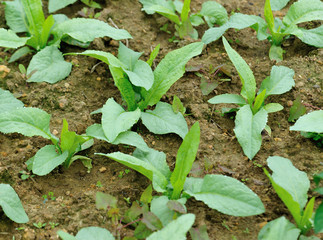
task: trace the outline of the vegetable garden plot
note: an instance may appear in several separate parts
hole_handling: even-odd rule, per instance
[[[183,113],[189,130],[197,120],[200,124],[201,137],[196,159],[189,177],[200,178],[211,175],[225,175],[236,179],[244,184],[259,196],[265,207],[265,213],[251,217],[234,217],[212,210],[206,205],[192,197],[186,202],[187,214],[183,215],[189,229],[191,221],[195,233],[201,233],[206,226],[210,239],[256,239],[261,226],[284,215],[288,221],[294,223],[291,215],[278,197],[261,167],[268,166],[266,161],[269,156],[279,156],[290,159],[295,167],[306,173],[311,183],[307,200],[316,195],[315,210],[322,199],[314,190],[313,175],[322,171],[322,149],[296,131],[288,131],[294,124],[287,121],[292,103],[299,95],[308,112],[322,108],[322,50],[307,46],[297,39],[288,39],[283,48],[286,52],[284,59],[278,66],[283,66],[293,69],[295,85],[289,92],[279,96],[269,96],[265,103],[273,102],[281,104],[284,108],[281,112],[269,114],[268,123],[272,130],[270,137],[267,133],[262,135],[262,145],[259,151],[251,161],[246,158],[234,134],[234,114],[222,115],[222,108],[231,105],[211,105],[206,102],[217,94],[239,94],[242,87],[237,73],[226,53],[221,41],[210,44],[203,51],[201,55],[189,62],[186,68],[186,72],[159,101],[172,105],[176,94],[186,109]],[[95,226],[107,229],[116,237],[119,232],[121,237],[134,235],[134,227],[123,227],[127,224],[115,225],[105,210],[96,209],[96,192],[103,192],[116,198],[120,217],[124,217],[136,200],[145,200],[140,197],[151,183],[144,176],[105,157],[93,154],[120,152],[130,155],[134,149],[125,145],[113,145],[103,141],[95,140],[93,147],[77,154],[91,158],[93,167],[89,174],[80,161],[76,161],[67,169],[59,167],[47,175],[41,177],[30,174],[25,167],[24,163],[43,147],[52,143],[40,137],[26,137],[15,133],[10,135],[0,134],[0,175],[1,183],[9,183],[18,194],[30,221],[26,224],[15,224],[1,213],[0,231],[5,239],[12,239],[12,235],[26,239],[44,239],[57,238],[57,230],[63,230],[78,237],[93,230],[88,226]],[[3,60],[0,64],[10,68],[9,74],[0,81],[0,88],[9,90],[27,107],[39,108],[51,114],[50,131],[59,138],[64,117],[69,124],[69,130],[75,132],[79,135],[84,134],[89,126],[101,123],[101,115],[89,115],[104,105],[110,97],[121,106],[125,107],[123,100],[105,64],[98,64],[97,60],[82,56],[65,56],[65,60],[73,63],[72,73],[67,79],[52,85],[45,83],[28,83],[18,70],[18,66],[7,62],[13,51],[1,51],[0,56]],[[162,16],[148,15],[141,11],[142,6],[139,2],[123,0],[121,1],[98,1],[102,7],[100,19],[106,21],[111,18],[117,27],[127,30],[135,39],[129,41],[129,48],[137,52],[144,52],[139,60],[147,61],[152,50],[160,43],[160,53],[152,64],[153,70],[167,54],[193,42],[189,39],[169,43],[168,39],[172,37],[173,31],[169,34],[159,29],[166,22],[172,29],[172,23]],[[257,86],[270,74],[275,63],[268,59],[269,42],[259,42],[251,29],[245,29],[237,32],[230,30],[224,35],[232,48],[240,54],[250,67],[255,77]],[[181,138],[175,134],[157,135],[152,133],[139,121],[131,130],[137,132],[144,140],[148,147],[165,153],[167,165],[174,171],[176,154],[182,142]],[[207,95],[203,95],[200,88],[201,78],[195,75],[194,69],[206,76],[202,71],[209,71],[211,63],[214,67],[224,64],[232,77],[231,82],[223,82]],[[230,15],[232,11],[256,15],[263,14],[264,3],[260,1],[246,2],[242,1],[220,2]],[[117,57],[118,49],[117,43],[108,39],[96,39],[89,48],[111,53]],[[70,18],[79,17],[75,10],[81,10],[84,6],[80,1],[63,10]],[[203,0],[191,2],[192,12],[198,12],[202,7]],[[62,45],[63,52],[83,52],[79,48]],[[204,25],[196,28],[201,37],[208,26]],[[209,81],[219,80],[225,76],[211,75]],[[28,67],[29,57],[18,61]],[[24,174],[30,176],[25,180],[20,179]],[[5,27],[5,23],[0,20],[0,27]],[[130,17],[128,8],[133,13]]]

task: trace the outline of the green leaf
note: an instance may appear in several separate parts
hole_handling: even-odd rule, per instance
[[[302,104],[300,96],[297,96],[293,103],[292,107],[290,108],[290,112],[288,120],[289,122],[293,122],[306,113],[306,109],[304,105]]]
[[[6,48],[18,48],[25,45],[27,41],[30,38],[26,37],[19,38],[12,30],[8,30],[1,28],[0,29],[0,46]]]
[[[185,240],[186,238],[186,234],[192,226],[195,220],[195,215],[193,214],[186,214],[179,217],[168,224],[161,230],[155,232],[148,237],[147,240],[151,240],[170,239]]]
[[[202,8],[200,13],[205,19],[209,27],[212,27],[214,24],[221,25],[225,24],[228,20],[228,15],[226,9],[220,4],[215,1],[207,1],[202,4]]]
[[[322,25],[318,27],[313,29],[307,30],[308,29],[299,28],[303,34],[300,36],[296,36],[304,42],[308,44],[319,48],[323,48],[323,25]]]
[[[153,61],[154,61],[158,54],[160,49],[160,44],[158,44],[151,53],[149,58],[147,62],[149,66],[152,66]]]
[[[77,240],[74,236],[67,233],[61,230],[59,230],[58,232],[57,230],[57,235],[63,240]]]
[[[50,115],[44,111],[40,109],[36,108],[19,108],[14,111],[2,113],[0,116],[0,131],[4,133],[12,133],[16,132],[30,137],[33,136],[41,136],[49,140],[52,136],[49,130]]]
[[[323,20],[323,3],[319,0],[298,0],[298,1],[292,4],[287,13],[283,19],[283,23],[287,26],[288,26],[304,22],[316,20]]]
[[[272,10],[275,11],[280,10],[285,7],[290,0],[270,0]]]
[[[248,65],[238,53],[233,49],[231,47],[225,38],[223,36],[223,43],[226,51],[231,61],[235,67],[238,73],[242,83],[241,97],[242,96],[248,100],[249,104],[252,104],[255,97],[256,86],[256,82],[253,74],[249,66]]]
[[[66,151],[61,154],[57,153],[56,151],[56,147],[53,145],[46,145],[46,146],[40,149],[36,154],[33,162],[33,166],[32,170],[34,174],[41,176],[47,175],[49,173],[58,166],[62,164],[67,159],[68,155],[68,151]]]
[[[52,46],[48,46],[39,52],[35,55],[33,57],[27,69],[27,75],[32,75],[26,82],[42,82],[55,83],[67,77],[71,73],[72,64],[68,62],[64,61],[63,55],[56,47]]]
[[[178,25],[182,24],[178,16],[176,15],[175,10],[172,10],[163,6],[159,5],[152,5],[147,7],[144,6],[143,10],[147,12],[156,12],[163,16],[167,18],[171,21]]]
[[[26,47],[23,47],[14,52],[10,58],[11,59],[7,62],[11,63],[17,60],[22,57],[23,57],[29,53],[33,52],[33,50],[31,50],[28,46],[24,46]]]
[[[268,112],[266,113],[271,113],[280,111],[284,108],[283,107],[281,104],[277,103],[270,103],[266,105],[265,104],[264,109]]]
[[[191,235],[192,240],[210,240],[210,239],[207,232],[207,227],[204,223],[204,225],[200,225],[198,228],[194,228],[192,227],[189,232],[190,232],[190,237]]]
[[[294,126],[290,127],[290,130],[293,131],[299,131],[310,132],[323,133],[323,110],[318,110],[307,114],[299,118],[296,122]]]
[[[264,11],[264,16],[266,21],[268,25],[268,27],[272,35],[276,34],[275,33],[275,24],[273,14],[271,9],[270,0],[266,0],[265,2]]]
[[[260,109],[254,116],[251,109],[249,105],[245,105],[238,111],[236,116],[235,123],[235,127],[234,131],[238,141],[241,146],[243,150],[245,155],[250,159],[252,159],[260,149],[262,141],[261,131],[266,127],[268,112],[264,109]]]
[[[148,63],[145,62],[141,60],[138,60],[135,64],[132,71],[124,70],[128,76],[131,83],[136,86],[145,88],[147,91],[152,87],[154,80],[154,75],[151,68]]]
[[[181,15],[181,20],[182,22],[186,22],[188,18],[190,10],[190,6],[191,0],[184,0],[184,4],[182,8]]]
[[[118,59],[124,64],[128,70],[133,71],[135,65],[139,59],[139,57],[144,53],[140,52],[136,52],[131,49],[126,47],[121,41],[119,44],[118,55]]]
[[[18,108],[23,108],[24,106],[23,102],[22,102],[18,100],[8,91],[6,91],[0,88],[0,112],[2,113],[12,111]]]
[[[77,233],[76,238],[78,240],[113,240],[115,239],[111,233],[107,230],[103,228],[97,227],[85,227],[87,228],[83,228]]]
[[[312,222],[312,216],[314,208],[315,198],[316,197],[312,197],[308,202],[304,211],[302,215],[301,221],[299,227],[301,229],[301,233],[304,234],[305,234],[313,227]]]
[[[48,12],[51,13],[66,7],[67,6],[71,4],[72,4],[78,0],[49,0],[48,3]]]
[[[144,191],[141,196],[140,198],[140,202],[147,204],[151,203],[152,199],[152,185],[150,184]]]
[[[165,176],[161,173],[159,169],[155,168],[152,164],[149,163],[132,156],[118,152],[113,152],[115,153],[107,154],[103,154],[101,153],[97,155],[100,155],[105,156],[110,158],[124,165],[137,171],[145,176],[150,180],[152,181],[154,189],[159,192],[164,192],[168,183],[168,182]]]
[[[258,236],[258,240],[271,240],[276,239],[293,240],[297,240],[300,233],[300,231],[295,225],[291,223],[283,216],[281,217],[276,219],[266,224],[260,231]]]
[[[113,98],[109,98],[105,104],[102,109],[102,127],[105,135],[109,141],[110,142],[114,142],[117,137],[120,133],[127,131],[139,120],[141,112],[139,108],[136,110],[132,112],[126,112],[119,104],[115,102]]]
[[[190,131],[186,135],[177,153],[176,159],[175,168],[171,176],[170,181],[173,187],[172,199],[178,199],[180,196],[184,186],[185,181],[187,176],[191,170],[194,160],[195,160],[200,140],[200,131],[199,122],[197,122],[191,127]]]
[[[116,40],[127,39],[132,38],[130,34],[126,30],[114,28],[102,21],[94,19],[75,18],[70,20],[65,21],[56,25],[52,31],[56,42],[66,36],[69,36],[79,41],[84,43],[93,41],[96,38],[105,37],[109,37]]]
[[[175,95],[174,95],[173,99],[172,108],[174,113],[176,114],[180,112],[183,116],[185,114],[186,110],[186,109],[183,105],[183,104],[179,98]]]
[[[29,219],[25,212],[18,195],[17,194],[13,188],[8,184],[2,184],[1,182],[0,187],[0,205],[5,214],[13,221],[17,223],[26,223],[30,220]]]
[[[273,44],[274,45],[271,45],[269,52],[269,56],[270,60],[274,60],[278,62],[282,61],[283,59],[283,55],[284,51],[281,46],[277,46]]]
[[[55,21],[53,15],[49,15],[51,16],[48,16],[43,25],[43,26],[40,39],[40,48],[42,48],[46,47],[48,39],[50,35],[51,28],[54,26]]]
[[[254,105],[252,109],[254,114],[258,112],[259,109],[263,106],[266,94],[266,90],[265,88],[262,92],[258,93],[257,97],[255,98]]]
[[[265,210],[264,206],[259,198],[255,193],[242,183],[237,180],[233,178],[221,175],[206,175],[203,179],[195,178],[188,178],[186,184],[185,182],[184,191],[191,196],[200,201],[202,201],[211,208],[216,210],[222,213],[234,216],[248,216],[260,214],[264,212]]]
[[[319,207],[317,209],[315,214],[314,223],[314,227],[315,233],[322,233],[323,231],[323,203],[321,203]]]
[[[231,103],[235,104],[244,105],[246,104],[246,100],[241,96],[237,94],[220,94],[222,95],[218,95],[208,100],[209,103],[214,104],[227,103]]]
[[[151,230],[154,231],[162,229],[163,227],[162,223],[156,215],[151,212],[144,212],[143,215],[143,217],[141,221],[143,223]]]
[[[235,13],[235,14],[231,16],[228,22],[219,27],[216,27],[208,29],[204,34],[202,38],[202,42],[206,44],[208,44],[219,39],[225,32],[227,30],[231,28],[234,28],[240,30],[249,27],[250,27],[258,32],[257,36],[259,40],[263,40],[267,38],[268,37],[268,33],[266,33],[267,25],[267,24],[264,19],[258,16],[243,14],[239,13]]]
[[[96,207],[99,211],[101,209],[106,210],[112,208],[116,208],[117,206],[117,199],[113,196],[109,194],[107,194],[100,192],[96,192]]]
[[[149,91],[143,94],[144,101],[140,107],[143,111],[148,106],[152,106],[158,103],[161,98],[168,90],[178,79],[182,77],[185,72],[185,66],[188,61],[195,56],[199,55],[202,51],[204,44],[200,42],[196,42],[188,45],[179,49],[173,51],[167,54],[161,61],[157,67],[154,72],[154,76],[155,80],[153,85]]]
[[[149,110],[141,113],[141,118],[143,123],[148,129],[150,131],[156,134],[161,134],[174,133],[178,134],[182,138],[184,138],[188,131],[187,124],[182,114],[180,113],[175,114],[170,104],[162,102],[158,102],[155,109],[153,111]]]
[[[101,9],[101,8],[100,4],[99,4],[93,0],[82,0],[80,1],[89,7],[94,8]]]
[[[26,15],[25,14],[20,0],[15,0],[13,1],[4,1],[5,7],[5,17],[7,25],[9,26],[11,30],[17,33],[24,32],[28,32],[25,20]]]
[[[42,31],[44,22],[45,20],[44,14],[42,8],[42,4],[41,0],[21,0],[21,2],[23,6],[24,11],[26,15],[27,20],[28,32],[35,37],[36,40],[39,44],[40,39],[40,35]]]
[[[295,71],[287,67],[281,66],[273,66],[271,72],[270,76],[263,80],[260,87],[259,92],[264,91],[262,90],[266,89],[266,96],[273,95],[277,95],[282,94],[290,90],[295,84],[293,77],[295,73],[293,72]]]

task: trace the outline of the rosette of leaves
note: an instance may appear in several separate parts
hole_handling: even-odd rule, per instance
[[[279,61],[283,60],[283,50],[281,46],[283,41],[293,35],[297,37],[305,43],[319,48],[323,48],[323,25],[312,29],[306,29],[298,26],[298,24],[317,20],[323,20],[323,2],[319,0],[300,0],[292,4],[288,11],[282,20],[279,18],[274,18],[270,0],[266,0],[264,11],[265,20],[258,16],[237,13],[231,16],[229,20],[226,23],[219,27],[211,28],[207,30],[202,38],[203,43],[208,44],[220,38],[228,28],[242,29],[250,27],[256,31],[258,40],[263,40],[268,39],[271,44],[271,47],[269,51],[269,56],[271,60]]]
[[[10,28],[9,30],[0,27],[0,47],[19,49],[12,55],[9,62],[13,62],[31,52],[38,52],[33,57],[27,69],[28,82],[44,82],[54,83],[67,77],[70,73],[72,64],[65,61],[62,54],[59,49],[61,41],[74,45],[84,47],[88,47],[91,42],[96,38],[102,37],[106,36],[117,40],[131,38],[131,36],[127,31],[120,29],[116,29],[104,22],[94,19],[85,19],[81,18],[69,19],[63,14],[54,15],[50,15],[45,19],[42,8],[42,4],[41,0],[15,0],[13,1],[5,1],[5,16],[7,24]],[[26,37],[19,37],[16,33],[26,33]]]
[[[93,145],[93,139],[88,136],[78,135],[74,132],[68,130],[68,123],[64,118],[63,122],[63,126],[60,137],[60,140],[50,132],[50,115],[41,109],[28,107],[23,107],[23,103],[13,97],[10,92],[0,89],[0,110],[2,110],[0,117],[0,132],[7,134],[12,133],[19,133],[25,136],[31,137],[34,136],[40,136],[52,141],[52,145],[47,145],[39,150],[33,157],[26,162],[28,170],[32,170],[34,174],[42,176],[49,173],[58,166],[62,165],[67,168],[71,165],[73,161],[80,159],[89,170],[92,168],[90,159],[84,156],[78,155],[74,155],[78,152],[87,149]]]
[[[185,66],[188,61],[202,52],[204,44],[200,42],[196,42],[168,53],[160,62],[154,71],[151,68],[152,63],[158,53],[159,45],[155,48],[147,62],[140,60],[141,53],[131,50],[121,43],[119,49],[118,58],[109,53],[97,51],[88,50],[82,53],[73,53],[73,55],[84,55],[96,58],[108,64],[111,73],[115,84],[119,90],[126,105],[126,109],[111,98],[107,100],[103,108],[94,113],[102,112],[102,121],[101,125],[94,125],[94,127],[87,131],[88,135],[96,137],[97,135],[104,136],[105,140],[111,143],[115,142],[119,135],[128,131],[140,118],[145,126],[152,132],[158,134],[176,133],[183,138],[187,134],[188,130],[187,124],[181,112],[174,112],[172,105],[159,101],[168,90],[185,72]],[[154,110],[147,110],[151,106],[155,106]]]
[[[239,75],[242,85],[242,89],[240,95],[236,94],[223,94],[214,97],[207,101],[212,104],[218,104],[223,103],[232,104],[236,104],[240,107],[236,114],[235,123],[235,127],[234,131],[237,139],[245,154],[250,159],[252,159],[260,149],[262,141],[261,133],[265,128],[269,133],[271,132],[270,128],[267,124],[268,113],[272,113],[282,110],[283,106],[278,103],[271,103],[265,104],[266,98],[271,95],[277,95],[282,94],[290,90],[295,84],[293,77],[294,75],[294,71],[288,67],[280,66],[273,66],[271,72],[270,76],[263,80],[257,94],[256,93],[256,83],[255,78],[249,66],[235,50],[233,50],[227,41],[223,36],[223,43],[226,51],[231,61],[235,67]]]
[[[150,149],[144,151],[137,148],[132,155],[116,152],[108,154],[98,153],[100,155],[105,156],[139,172],[152,181],[152,185],[154,190],[164,195],[152,197],[150,211],[159,218],[164,227],[171,222],[173,218],[187,212],[185,205],[187,199],[193,197],[197,200],[202,201],[211,208],[225,214],[236,216],[248,216],[264,213],[264,207],[258,196],[242,183],[235,179],[230,177],[219,175],[207,175],[202,178],[188,177],[189,172],[190,172],[197,153],[200,139],[200,129],[199,124],[197,121],[191,128],[185,137],[177,153],[175,167],[172,173],[167,165],[165,153]]]
[[[187,36],[189,36],[194,39],[198,39],[198,33],[194,27],[198,26],[206,22],[211,28],[215,24],[221,25],[225,23],[228,19],[226,11],[224,7],[215,1],[208,1],[203,3],[201,11],[199,13],[191,14],[190,16],[190,6],[191,0],[184,0],[184,4],[181,0],[140,0],[143,6],[142,11],[144,11],[148,14],[152,14],[157,13],[167,18],[174,23],[176,31],[175,35],[182,39]]]
[[[306,235],[314,226],[315,233],[323,233],[323,220],[322,222],[323,209],[322,204],[318,207],[315,213],[315,218],[314,213],[315,196],[308,200],[308,194],[310,183],[306,173],[295,168],[290,160],[282,157],[274,156],[267,159],[268,166],[272,171],[271,175],[265,168],[264,171],[272,184],[272,185],[278,195],[288,209],[294,219],[296,226],[283,216],[270,222],[261,229],[258,236],[258,240],[281,239],[288,239],[292,240],[303,239],[319,240],[319,238],[314,236],[307,237]],[[319,174],[316,178],[320,178]]]

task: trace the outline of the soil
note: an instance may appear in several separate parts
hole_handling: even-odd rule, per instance
[[[292,132],[288,130],[292,124],[287,121],[291,103],[298,95],[307,107],[307,111],[323,109],[323,50],[308,46],[297,39],[291,38],[283,45],[286,52],[283,61],[277,64],[294,69],[296,86],[288,93],[267,99],[284,105],[284,110],[269,115],[268,125],[272,128],[272,136],[264,135],[261,149],[252,161],[247,159],[234,136],[234,121],[228,116],[221,116],[220,112],[223,105],[210,105],[206,101],[217,94],[240,92],[241,86],[237,73],[230,62],[220,40],[208,45],[201,55],[190,61],[188,65],[208,69],[210,65],[216,66],[224,64],[232,76],[232,80],[221,84],[207,96],[203,95],[200,87],[201,79],[192,72],[188,72],[173,85],[162,101],[170,102],[175,94],[181,99],[189,114],[186,119],[189,126],[199,120],[201,128],[201,141],[196,161],[198,167],[204,171],[202,175],[209,173],[227,175],[242,181],[260,197],[266,208],[266,212],[258,216],[246,217],[234,217],[222,214],[209,208],[201,202],[190,199],[187,204],[188,210],[196,215],[195,227],[206,224],[210,239],[222,240],[227,239],[257,239],[258,232],[266,223],[283,215],[293,222],[291,215],[272,188],[261,167],[266,165],[266,159],[270,156],[282,156],[290,159],[297,168],[307,173],[310,180],[313,180],[313,174],[323,171],[323,151],[310,140],[302,137],[299,132]],[[80,161],[75,161],[68,170],[60,167],[44,177],[35,176],[22,181],[19,171],[26,170],[25,162],[49,142],[41,137],[25,137],[19,134],[0,135],[0,182],[11,184],[18,194],[30,219],[27,224],[15,224],[0,211],[0,239],[58,239],[56,233],[60,228],[76,235],[79,229],[89,226],[98,226],[113,230],[111,222],[104,211],[95,209],[95,194],[99,191],[111,194],[118,199],[118,205],[123,214],[130,206],[125,199],[137,200],[149,183],[147,179],[133,170],[121,177],[119,173],[125,170],[124,166],[94,153],[108,153],[118,151],[129,153],[132,149],[96,140],[94,146],[82,153],[93,160],[93,168],[89,174]],[[73,69],[69,77],[55,84],[39,83],[26,83],[25,79],[19,71],[16,63],[2,63],[12,70],[6,77],[0,80],[0,87],[10,91],[28,106],[40,108],[51,114],[51,132],[60,132],[63,118],[67,119],[71,130],[83,135],[88,126],[100,122],[100,117],[89,113],[99,108],[111,97],[121,104],[121,97],[105,64],[100,64],[93,68],[99,61],[92,58],[81,56],[65,56],[66,60],[74,63]],[[173,36],[160,30],[161,26],[169,21],[160,15],[145,15],[138,0],[107,0],[98,2],[104,7],[98,19],[111,23],[110,19],[120,28],[126,29],[134,37],[129,42],[129,47],[136,51],[144,52],[143,59],[147,60],[152,48],[161,43],[161,50],[156,63],[167,53],[191,42],[189,39],[171,43],[167,40]],[[250,66],[257,80],[257,85],[270,74],[271,67],[277,63],[268,59],[269,41],[258,41],[254,31],[249,28],[239,31],[230,30],[224,35]],[[166,153],[169,165],[173,167],[177,150],[182,141],[179,136],[172,134],[155,136],[139,123],[136,127],[150,147]],[[218,0],[229,12],[233,11],[263,16],[263,0]],[[118,43],[107,38],[95,40],[89,48],[114,53],[118,50]],[[58,12],[75,18],[84,5],[76,3]],[[204,0],[194,0],[192,4],[192,12],[198,12]],[[132,236],[133,229],[124,227],[121,231],[121,237]],[[0,27],[5,27],[4,8],[0,5]],[[83,50],[62,44],[63,53]],[[316,208],[323,198],[311,190],[308,197],[317,196]],[[42,196],[52,192],[57,199],[45,201]],[[0,51],[0,58],[10,57],[13,51]],[[27,68],[31,55],[18,61]],[[32,223],[48,223],[43,229],[37,229]],[[202,26],[198,28],[200,37],[208,27]],[[283,16],[284,11],[276,12],[277,16]],[[59,224],[52,228],[48,222]],[[169,23],[171,32],[174,26]],[[103,186],[98,186],[99,180]]]

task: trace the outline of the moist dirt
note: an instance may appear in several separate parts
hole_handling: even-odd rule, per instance
[[[212,81],[220,81],[222,77],[208,75],[210,65],[215,67],[223,64],[232,81],[222,83],[208,95],[204,96],[201,90],[201,78],[190,70],[170,88],[162,100],[171,103],[174,95],[179,97],[187,109],[188,116],[186,118],[189,128],[196,121],[200,121],[201,131],[201,141],[194,168],[198,176],[212,173],[230,176],[242,181],[260,197],[267,211],[260,215],[249,217],[235,217],[222,214],[207,207],[204,203],[191,199],[187,203],[188,211],[196,215],[195,228],[206,224],[210,239],[223,240],[231,239],[248,240],[257,239],[258,232],[266,223],[283,215],[293,222],[291,215],[276,194],[262,170],[269,156],[282,156],[290,159],[297,168],[307,173],[310,180],[313,180],[313,174],[323,171],[323,151],[310,140],[302,137],[299,132],[292,132],[288,130],[292,124],[287,121],[292,101],[299,95],[308,111],[323,109],[323,50],[311,47],[294,38],[290,38],[282,45],[285,51],[284,60],[278,64],[294,69],[296,86],[288,93],[270,98],[269,101],[278,102],[284,106],[284,110],[269,115],[268,124],[272,130],[271,136],[264,134],[261,149],[252,161],[246,158],[233,133],[234,123],[233,116],[221,115],[221,109],[225,105],[208,105],[207,100],[218,94],[240,92],[241,84],[237,73],[224,50],[221,40],[208,45],[199,56],[189,62],[187,69],[198,69],[206,78],[210,77]],[[26,170],[25,162],[49,141],[40,137],[25,137],[19,134],[0,134],[0,182],[11,184],[19,196],[30,219],[27,224],[17,224],[9,220],[0,209],[0,239],[6,240],[17,239],[58,239],[56,232],[61,229],[74,234],[83,227],[92,226],[104,227],[114,232],[114,227],[104,211],[95,209],[95,195],[98,191],[111,194],[116,197],[122,215],[130,206],[129,202],[136,201],[149,183],[145,177],[132,170],[126,174],[121,174],[126,168],[118,163],[93,153],[109,153],[117,151],[129,153],[134,149],[123,146],[117,146],[101,141],[96,140],[93,147],[81,153],[93,160],[93,168],[89,174],[80,161],[74,162],[68,170],[60,167],[43,177],[37,176],[22,181],[20,171]],[[90,115],[91,112],[103,106],[107,99],[113,97],[117,102],[122,103],[120,94],[114,83],[106,65],[92,58],[81,56],[66,56],[65,59],[73,63],[73,69],[69,77],[55,84],[39,83],[27,83],[25,77],[19,72],[17,63],[8,64],[5,60],[0,64],[8,67],[10,71],[6,77],[0,79],[0,87],[11,92],[27,106],[40,108],[51,114],[51,131],[55,133],[61,132],[63,118],[68,121],[70,129],[82,135],[88,126],[100,122],[100,115]],[[185,39],[179,42],[168,42],[171,35],[159,29],[167,22],[172,33],[175,27],[160,15],[148,15],[141,11],[141,3],[133,0],[98,1],[103,7],[99,19],[126,30],[134,37],[128,41],[129,47],[136,51],[144,52],[142,59],[147,60],[151,51],[157,44],[161,43],[161,51],[155,62],[157,63],[169,52],[190,43],[192,39]],[[268,53],[270,45],[267,41],[258,41],[255,33],[251,28],[238,31],[230,30],[224,35],[249,65],[254,73],[259,87],[262,80],[266,78],[275,62],[269,60]],[[145,140],[150,147],[166,153],[168,164],[173,168],[178,147],[181,143],[181,138],[174,134],[164,135],[153,135],[142,124],[138,123],[134,128]],[[256,0],[220,0],[219,2],[230,12],[238,12],[263,16],[264,1]],[[95,40],[88,48],[117,54],[118,42],[106,38]],[[58,12],[72,17],[80,17],[77,12],[85,6],[77,3]],[[120,229],[121,237],[132,236],[134,228],[129,227]],[[82,52],[80,48],[62,45],[60,49],[64,52]],[[192,4],[192,12],[198,12],[204,0],[194,0]],[[4,7],[0,5],[0,27],[5,27]],[[308,197],[317,196],[316,208],[323,198],[311,190]],[[32,56],[27,56],[18,62],[27,67]],[[1,50],[0,56],[3,60],[14,52]],[[56,199],[44,200],[43,195],[47,195],[52,191]],[[36,228],[33,224],[40,222],[47,225],[40,229]],[[203,26],[197,29],[201,37],[207,27]],[[277,16],[284,16],[285,10],[276,13]]]

